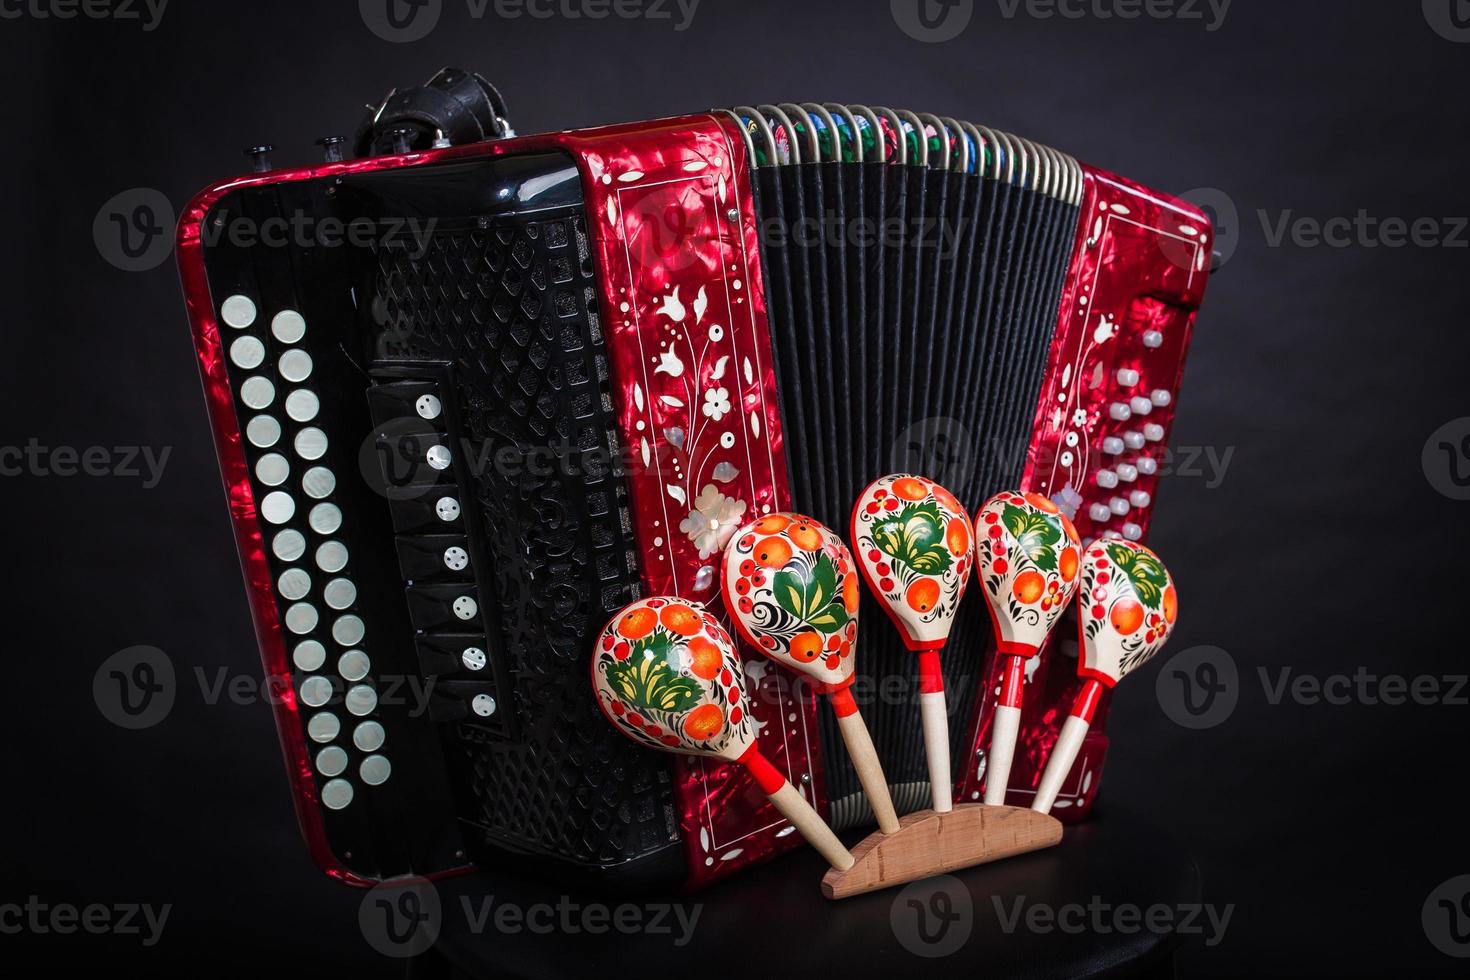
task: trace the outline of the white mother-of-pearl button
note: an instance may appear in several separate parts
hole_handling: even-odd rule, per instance
[[[251,418],[246,425],[246,438],[250,443],[258,448],[269,448],[277,443],[281,434],[281,428],[279,423],[274,417],[267,415],[258,415]]]
[[[351,783],[341,778],[332,778],[322,786],[321,797],[323,805],[332,810],[340,810],[346,808],[352,801],[354,797],[354,790]]]
[[[442,403],[437,396],[430,394],[423,394],[416,400],[415,407],[419,416],[427,420],[437,419],[442,413]]]
[[[1108,436],[1103,439],[1102,446],[1104,452],[1111,455],[1116,455],[1120,454],[1124,451],[1125,447],[1123,440],[1115,436]]]
[[[293,663],[302,671],[311,672],[320,669],[325,662],[326,652],[324,647],[318,640],[304,640],[293,649]]]
[[[1119,385],[1126,387],[1131,387],[1137,384],[1140,378],[1139,372],[1137,370],[1125,368],[1120,368],[1116,373],[1116,379]]]
[[[369,714],[376,708],[378,701],[376,691],[369,684],[356,684],[347,690],[344,700],[344,703],[349,713],[359,717]]]
[[[1131,408],[1126,403],[1120,402],[1114,402],[1109,405],[1109,414],[1112,419],[1119,421],[1126,421],[1131,418],[1132,412]]]
[[[339,572],[346,566],[348,558],[348,551],[345,545],[337,541],[328,541],[319,546],[315,554],[315,560],[318,567],[324,571],[331,573]]]
[[[452,607],[454,614],[461,620],[470,620],[475,616],[478,610],[478,606],[476,600],[468,596],[462,596],[454,600]]]
[[[1125,523],[1122,528],[1122,533],[1124,538],[1130,541],[1137,541],[1141,539],[1143,533],[1141,526],[1135,523]]]
[[[1154,407],[1152,401],[1145,397],[1141,396],[1136,396],[1129,400],[1130,409],[1137,415],[1146,415],[1150,413]]]
[[[1121,517],[1129,512],[1130,506],[1126,499],[1119,497],[1112,497],[1108,505],[1112,513]]]
[[[436,470],[443,470],[451,466],[452,456],[449,449],[442,445],[435,445],[428,449],[425,457],[429,466]]]
[[[237,293],[226,298],[221,305],[220,314],[223,321],[229,326],[236,329],[242,329],[251,325],[256,318],[257,310],[255,303],[248,297]]]
[[[349,760],[346,751],[338,746],[330,746],[321,750],[316,757],[316,766],[319,772],[326,776],[339,776],[346,768]]]
[[[446,567],[454,571],[461,571],[469,565],[469,557],[465,549],[457,546],[451,546],[444,551],[443,558]]]
[[[1116,469],[1119,479],[1125,482],[1134,482],[1137,478],[1138,472],[1135,466],[1128,464],[1120,464]]]
[[[331,470],[322,466],[313,466],[306,471],[302,478],[302,489],[310,497],[314,499],[322,499],[330,495],[335,489],[335,476]]]
[[[355,615],[345,615],[337,619],[332,626],[332,633],[334,640],[344,647],[355,647],[361,642],[365,633],[365,627],[361,618]]]
[[[279,525],[285,523],[291,519],[295,512],[295,503],[293,498],[288,494],[282,491],[273,491],[265,496],[261,502],[260,509],[261,516],[270,523]]]
[[[331,503],[321,503],[312,507],[308,517],[308,522],[313,531],[323,535],[328,535],[333,533],[341,527],[342,521],[342,514],[340,508]]]
[[[316,627],[319,620],[319,614],[314,606],[305,602],[298,602],[289,607],[284,616],[286,626],[291,632],[301,635],[311,632]]]
[[[263,344],[258,338],[248,335],[237,337],[230,345],[230,360],[239,367],[247,370],[256,368],[264,361],[265,349]]]
[[[1136,450],[1141,449],[1145,442],[1144,435],[1137,431],[1130,430],[1125,432],[1122,437],[1125,447],[1129,449]]]
[[[1146,491],[1140,489],[1132,491],[1129,495],[1130,502],[1134,507],[1141,508],[1147,508],[1151,503],[1151,495]]]
[[[373,752],[382,747],[385,741],[385,731],[382,725],[376,721],[368,720],[357,725],[352,736],[353,744],[360,750],[364,752]]]
[[[287,309],[278,313],[272,318],[271,331],[278,341],[289,344],[298,342],[305,335],[306,325],[304,319],[299,312]]]
[[[313,676],[304,680],[300,687],[301,701],[311,707],[320,707],[328,702],[332,695],[332,684],[327,678],[320,676]]]
[[[461,511],[459,503],[455,498],[448,496],[439,498],[435,506],[436,515],[443,521],[452,521],[458,518]]]
[[[258,460],[255,467],[255,474],[258,480],[268,486],[278,486],[285,482],[289,475],[289,464],[285,457],[277,453],[267,453]]]
[[[1151,349],[1157,349],[1163,345],[1164,339],[1162,332],[1151,330],[1144,333],[1142,340],[1145,347]]]
[[[485,652],[477,647],[468,647],[463,650],[461,657],[462,662],[466,669],[476,671],[483,669],[487,660]]]
[[[334,578],[323,587],[323,599],[330,608],[340,611],[351,607],[357,596],[357,590],[355,584],[348,578]]]
[[[359,775],[364,783],[371,786],[381,785],[387,781],[391,774],[391,765],[388,759],[381,755],[371,755],[364,759],[359,767]]]
[[[1150,423],[1144,427],[1143,434],[1147,440],[1157,442],[1162,441],[1164,437],[1164,429],[1161,425]]]
[[[370,658],[362,650],[349,650],[339,657],[337,667],[339,675],[348,681],[359,681],[366,677],[371,667]]]
[[[293,562],[304,556],[306,544],[304,536],[298,531],[291,529],[280,532],[273,540],[272,545],[273,552],[281,561]]]
[[[1110,470],[1105,469],[1098,471],[1095,478],[1097,485],[1105,489],[1112,489],[1118,485],[1118,479],[1116,474]]]
[[[1105,522],[1111,519],[1112,513],[1108,505],[1100,503],[1095,503],[1089,507],[1089,515],[1094,522]]]
[[[490,717],[496,710],[497,704],[494,698],[487,694],[477,694],[472,700],[471,703],[472,710],[478,715],[482,717]]]
[[[299,568],[291,568],[283,572],[278,580],[278,588],[283,597],[292,601],[302,599],[310,592],[311,580],[307,572]]]
[[[309,736],[315,741],[321,743],[329,742],[336,738],[340,731],[340,721],[334,714],[328,711],[322,711],[312,715],[308,722],[307,728]]]
[[[299,456],[307,460],[318,460],[325,454],[328,442],[327,435],[318,427],[307,427],[300,430],[296,435],[293,442],[294,449]]]
[[[252,409],[260,410],[269,406],[274,399],[275,393],[274,384],[266,377],[257,375],[246,379],[240,386],[240,396],[243,403]]]
[[[297,389],[289,394],[285,401],[285,411],[290,418],[298,422],[306,422],[315,418],[319,411],[320,405],[318,396],[312,391],[307,389]]]
[[[1172,402],[1172,395],[1167,389],[1155,389],[1150,394],[1150,399],[1155,406],[1162,407],[1166,407]]]
[[[1157,463],[1152,457],[1141,457],[1137,460],[1136,467],[1139,472],[1146,475],[1154,475],[1157,471]]]
[[[282,377],[291,382],[300,383],[310,376],[313,366],[311,356],[297,347],[284,352],[278,360],[278,370]]]

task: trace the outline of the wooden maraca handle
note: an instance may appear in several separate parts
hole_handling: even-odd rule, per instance
[[[753,744],[737,761],[746,767],[774,805],[793,825],[799,834],[826,859],[832,867],[840,871],[848,870],[855,862],[853,855],[845,848],[822,818],[803,797],[756,748]]]
[[[919,653],[921,721],[931,786],[932,807],[938,814],[953,811],[947,703],[939,663],[939,650],[930,650]]]
[[[848,689],[844,688],[831,694],[832,704],[847,751],[882,833],[891,834],[898,830],[899,823],[882,768],[869,732]]]
[[[999,700],[992,724],[991,746],[987,757],[986,780],[984,803],[988,805],[1004,805],[1007,794],[1010,772],[1019,733],[1024,682],[1025,656],[1009,655]]]
[[[1078,695],[1049,758],[1031,809],[1044,814],[1049,813],[1061,788],[1063,781],[1070,772],[1088,730],[1103,689],[1102,685],[1094,679],[1089,678]]]

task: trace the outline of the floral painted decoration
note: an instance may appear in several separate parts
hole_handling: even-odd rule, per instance
[[[1111,684],[1151,659],[1165,644],[1174,627],[1178,609],[1177,593],[1170,573],[1152,550],[1140,544],[1121,540],[1101,540],[1089,546],[1082,563],[1079,626],[1084,653],[1083,672]]]
[[[797,514],[775,513],[753,522],[738,530],[725,551],[722,574],[726,604],[741,636],[768,656],[833,688],[847,685],[852,677],[860,588],[851,555],[838,535],[817,521]]]
[[[1038,494],[1007,491],[993,496],[979,511],[975,522],[978,571],[1001,653],[1030,657],[1037,654],[1060,615],[1077,590],[1081,550],[1077,529],[1052,501]]]
[[[625,607],[606,624],[595,642],[590,668],[596,700],[609,721],[628,738],[653,749],[693,755],[711,755],[735,761],[755,742],[756,734],[748,713],[743,669],[732,638],[702,604],[673,597],[655,597],[639,600]]]
[[[940,648],[947,640],[954,617],[968,583],[973,563],[974,531],[966,511],[948,490],[922,477],[900,474],[884,476],[867,487],[854,505],[852,520],[852,542],[867,585],[883,604],[911,650]]]

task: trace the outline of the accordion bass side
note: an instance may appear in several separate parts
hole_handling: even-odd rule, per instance
[[[854,106],[786,104],[345,161],[233,178],[201,193],[185,211],[177,238],[183,285],[263,664],[284,692],[275,711],[299,819],[314,858],[327,873],[354,883],[524,862],[620,881],[703,885],[796,845],[798,838],[739,767],[659,755],[626,742],[602,720],[586,678],[591,641],[611,613],[641,594],[679,594],[718,607],[718,552],[735,528],[758,513],[792,509],[842,528],[858,492],[877,475],[907,469],[938,478],[971,507],[1010,484],[1050,496],[1088,537],[1145,537],[1189,338],[1209,272],[1212,228],[1198,209],[1027,141],[947,118]],[[833,720],[804,684],[747,649],[748,704],[764,754],[840,829],[872,821]],[[929,797],[912,661],[878,608],[863,610],[856,688],[901,813]],[[979,798],[998,677],[983,600],[971,589],[944,654],[958,801]],[[1009,802],[1026,805],[1075,689],[1075,643],[1063,639],[1034,664]],[[1108,742],[1099,717],[1055,806],[1061,820],[1081,819],[1094,801]],[[310,227],[314,238],[273,244],[233,229]]]

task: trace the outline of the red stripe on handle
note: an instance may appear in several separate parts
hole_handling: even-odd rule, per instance
[[[1105,688],[1100,682],[1092,678],[1088,678],[1079,692],[1070,711],[1071,715],[1077,717],[1090,725]]]
[[[1006,707],[1020,708],[1022,704],[1024,684],[1024,666],[1027,658],[1021,656],[1010,656],[1007,661],[1000,695],[999,704]]]
[[[939,650],[925,650],[918,653],[920,685],[921,693],[939,693],[944,691],[944,683],[940,663]]]
[[[780,790],[787,782],[784,776],[761,754],[757,745],[752,744],[736,761],[745,767],[755,779],[763,792],[768,796]]]
[[[845,686],[831,691],[830,700],[832,707],[837,717],[846,717],[856,713],[858,708],[851,693],[850,686]]]

